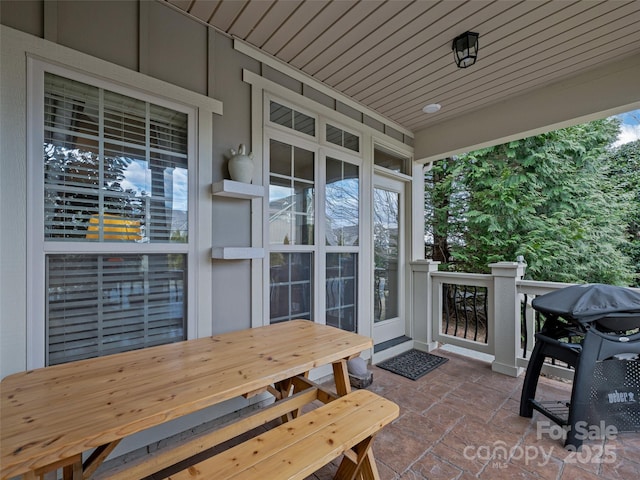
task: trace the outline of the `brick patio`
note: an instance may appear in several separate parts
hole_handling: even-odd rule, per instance
[[[520,393],[524,374],[516,379],[492,372],[489,364],[444,351],[432,352],[450,358],[448,362],[415,382],[373,366],[374,381],[369,389],[398,403],[401,409],[400,416],[394,423],[384,428],[373,443],[381,480],[453,480],[480,479],[486,480],[517,479],[578,480],[617,479],[630,480],[640,478],[640,433],[619,434],[615,439],[586,441],[581,454],[573,454],[563,449],[563,441],[551,439],[549,435],[536,433],[538,422],[549,423],[545,417],[535,411],[533,419],[520,418],[518,414]],[[541,378],[538,397],[548,399],[569,399],[570,384]],[[329,480],[335,471],[335,465],[329,465],[308,480]],[[500,445],[514,454],[505,461],[488,458]],[[606,444],[607,462],[598,462],[594,454],[603,451]],[[530,460],[521,457],[523,452],[528,452]]]

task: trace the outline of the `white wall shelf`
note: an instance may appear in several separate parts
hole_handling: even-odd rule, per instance
[[[218,196],[245,199],[259,198],[264,197],[265,187],[261,185],[257,185],[228,180],[224,180],[212,184],[212,194]]]
[[[264,197],[265,191],[265,186],[257,185],[229,180],[223,180],[212,184],[212,195],[222,197],[241,199],[251,199]],[[265,254],[264,248],[247,247],[212,247],[212,258],[226,260],[255,259],[264,258]]]
[[[265,253],[264,248],[242,247],[212,247],[212,258],[217,259],[231,260],[264,258]]]

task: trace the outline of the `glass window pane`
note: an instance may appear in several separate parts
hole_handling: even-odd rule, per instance
[[[312,319],[312,279],[313,275],[312,266],[312,253],[294,253],[272,252],[270,256],[270,322],[275,323],[299,318],[306,319]]]
[[[374,322],[397,317],[399,309],[399,280],[398,276],[399,268],[399,219],[400,197],[399,193],[376,187],[374,191],[374,264],[375,268],[374,277]]]
[[[270,176],[269,197],[270,203],[275,202],[279,202],[279,208],[283,208],[286,206],[291,205],[294,191],[291,185],[291,180],[287,178],[283,178],[274,176]]]
[[[272,285],[270,289],[270,315],[271,323],[278,323],[276,322],[290,319],[290,312],[289,307],[290,303],[289,292],[289,285]]]
[[[360,152],[360,147],[359,142],[360,138],[356,135],[343,130],[330,124],[326,124],[326,141],[344,147],[353,151]]]
[[[106,255],[50,255],[46,256],[47,300],[46,317],[47,339],[47,366],[178,341],[186,339],[186,255],[174,254],[132,255],[128,254]]]
[[[313,214],[295,214],[295,229],[289,243],[293,245],[314,245],[314,218]]]
[[[286,106],[284,106],[276,102],[272,101],[270,103],[270,121],[277,124],[311,136],[315,136],[315,128],[316,122],[314,118],[310,116]]]
[[[288,176],[292,176],[292,147],[284,143],[273,140],[270,140],[270,171],[273,173]]]
[[[151,196],[147,201],[147,236],[151,242],[181,242],[187,231],[188,200],[188,171],[184,168],[180,167],[181,161],[174,156],[164,155],[163,158],[152,157],[146,173],[151,182]]]
[[[315,136],[315,120],[314,118],[299,112],[295,111],[294,114],[294,129],[299,132],[304,133],[311,136]]]
[[[326,244],[337,246],[357,246],[359,242],[359,170],[357,166],[328,157],[326,162],[327,180],[325,191]]]
[[[327,253],[326,258],[326,316],[327,324],[349,331],[355,332],[357,328],[357,263],[358,255],[354,253]]]
[[[272,212],[270,216],[269,232],[270,238],[271,245],[314,245],[314,220],[313,215],[301,214],[294,213],[289,210],[280,210],[282,211]]]
[[[146,146],[146,135],[147,103],[143,101],[108,91],[104,91],[104,137],[108,139],[119,140],[129,143]]]
[[[187,240],[188,219],[188,118],[186,114],[103,89],[98,89],[69,79],[45,73],[45,143],[43,149],[45,195],[45,239],[103,242],[183,242]]]
[[[269,231],[270,239],[270,243],[274,245],[288,245],[292,244],[292,239],[293,235],[292,233],[294,221],[294,217],[290,210],[281,210],[283,211],[272,212],[270,216]]]
[[[294,147],[294,159],[295,165],[294,176],[297,178],[312,181],[314,180],[314,152],[309,151],[298,147]]]
[[[44,151],[44,170],[45,182],[44,201],[45,223],[44,234],[46,238],[54,238],[58,240],[85,240],[88,222],[92,216],[99,213],[99,185],[96,173],[99,169],[99,160],[97,148],[81,143],[61,142],[57,144],[46,144]]]
[[[295,197],[293,206],[293,210],[298,213],[307,213],[313,215],[314,203],[314,189],[313,185],[308,183],[295,181],[294,186]]]
[[[45,73],[45,86],[44,103],[45,117],[44,121],[45,129],[45,143],[71,142],[76,137],[81,138],[82,136],[97,137],[99,133],[99,88],[55,75]],[[50,130],[51,127],[59,127],[56,131]]]
[[[277,124],[290,128],[292,128],[293,124],[292,109],[289,108],[272,101],[270,103],[270,121]]]
[[[342,146],[343,145],[342,134],[342,130],[338,128],[328,124],[326,126],[326,138],[327,142]]]
[[[356,135],[346,132],[344,132],[344,147],[354,151],[359,152],[360,148],[359,147],[359,137]]]
[[[279,177],[270,176],[269,195],[269,201],[270,215],[269,222],[270,244],[291,244],[293,219],[292,210],[295,200],[294,191],[289,178],[284,179]]]
[[[184,113],[156,105],[150,103],[150,148],[157,149],[174,153],[183,153],[187,151],[188,127],[188,116]]]
[[[270,275],[272,284],[278,284],[289,283],[291,277],[290,270],[286,264],[289,260],[287,254],[275,252],[271,252],[270,255]]]
[[[376,146],[374,149],[374,164],[377,166],[383,167],[389,170],[410,175],[409,167],[410,167],[408,158],[398,154]]]
[[[285,171],[284,162],[272,162],[270,168],[271,172],[269,190],[269,206],[270,212],[269,227],[270,243],[284,245],[314,245],[315,202],[314,171],[314,152],[271,140],[271,144],[276,146],[276,151],[286,151],[288,155],[287,171]],[[291,176],[291,160],[290,156],[292,149],[295,155],[294,162],[294,170],[295,176]]]

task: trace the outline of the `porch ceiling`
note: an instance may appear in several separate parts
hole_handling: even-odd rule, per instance
[[[442,1],[420,0],[365,1],[289,0],[164,0],[175,7],[229,35],[242,40],[300,70],[414,132],[533,91],[550,84],[624,58],[640,54],[640,2],[633,0],[596,1],[512,1],[454,0]],[[450,49],[453,38],[468,30],[480,33],[477,65],[467,69],[457,69]],[[423,114],[422,107],[429,103],[440,103],[443,109],[436,114]]]

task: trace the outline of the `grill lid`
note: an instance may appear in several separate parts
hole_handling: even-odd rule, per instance
[[[567,320],[573,320],[582,323],[588,323],[605,318],[621,322],[627,325],[633,324],[636,319],[640,325],[640,291],[627,288],[603,284],[587,284],[583,285],[576,285],[564,288],[536,297],[532,302],[532,307],[543,314],[550,314],[562,317]]]

